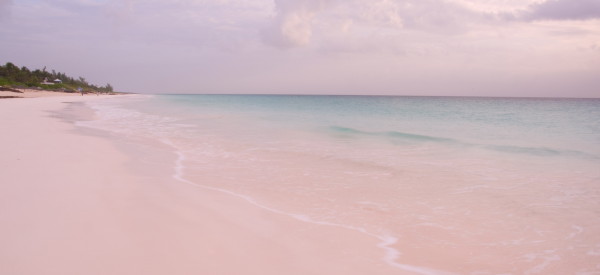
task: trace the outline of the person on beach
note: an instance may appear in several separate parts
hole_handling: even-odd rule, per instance
[[[81,92],[81,96],[83,96],[84,95],[83,90],[81,87],[78,87],[78,91]]]

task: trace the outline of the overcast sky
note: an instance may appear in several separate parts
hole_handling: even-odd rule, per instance
[[[11,62],[21,66],[54,69],[75,77],[82,76],[92,83],[102,85],[110,83],[119,91],[146,93],[256,93],[345,94],[451,95],[496,96],[600,97],[600,0],[138,0],[0,0],[0,63]]]

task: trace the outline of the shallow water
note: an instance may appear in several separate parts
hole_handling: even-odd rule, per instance
[[[267,210],[291,216],[301,221],[345,228],[374,236],[382,250],[382,260],[410,273],[423,274],[453,273],[466,274],[596,274],[600,272],[600,116],[600,100],[584,99],[445,98],[439,97],[303,96],[214,95],[167,95],[130,97],[89,103],[98,113],[98,120],[81,122],[81,126],[103,129],[133,142],[149,141],[165,144],[177,153],[177,160],[171,163],[175,178],[184,182],[229,193]]]

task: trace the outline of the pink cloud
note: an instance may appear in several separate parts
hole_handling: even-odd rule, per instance
[[[596,0],[549,0],[541,3],[531,5],[524,16],[526,19],[533,20],[577,20],[600,19],[600,1]]]
[[[276,8],[276,15],[273,23],[270,27],[263,31],[263,39],[269,44],[277,47],[286,48],[301,46],[306,45],[310,42],[312,34],[312,25],[316,14],[332,4],[333,0],[275,0]]]

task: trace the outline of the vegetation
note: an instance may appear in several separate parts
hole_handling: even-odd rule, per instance
[[[100,92],[113,93],[113,88],[110,84],[106,84],[106,86],[98,86],[88,83],[83,77],[75,78],[68,76],[64,73],[52,71],[48,72],[45,67],[41,70],[37,69],[33,71],[24,66],[20,68],[12,63],[9,62],[4,65],[0,65],[0,86],[16,88],[39,88],[49,90],[56,90],[74,92],[80,88],[85,92]]]

